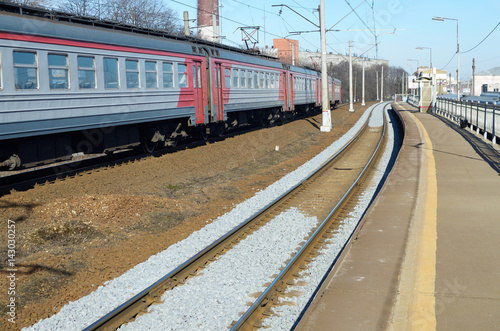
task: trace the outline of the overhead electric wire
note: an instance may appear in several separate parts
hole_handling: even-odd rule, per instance
[[[467,51],[461,53],[464,54],[470,52],[476,48],[484,42],[496,29],[500,24],[500,21],[487,36],[480,42],[475,46]]]
[[[451,62],[453,60],[457,53],[455,52],[451,59],[450,59],[446,65],[441,68],[443,71],[446,67],[447,69],[447,67]]]
[[[358,14],[349,2],[350,1],[346,0],[345,1],[356,15],[369,31],[372,32],[373,35],[376,36],[375,32],[370,28]],[[367,0],[363,1],[366,2],[366,1]]]

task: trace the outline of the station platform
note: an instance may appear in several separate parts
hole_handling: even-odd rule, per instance
[[[490,145],[470,132],[441,117],[419,112],[407,103],[394,103],[393,108],[397,110],[405,122],[405,138],[397,161],[381,191],[365,215],[350,244],[326,280],[301,320],[295,330],[500,330],[500,154]]]

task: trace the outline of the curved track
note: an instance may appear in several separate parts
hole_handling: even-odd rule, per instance
[[[90,326],[85,330],[106,330],[115,329],[147,311],[148,307],[156,302],[160,302],[162,293],[185,283],[187,279],[194,276],[250,234],[272,220],[283,211],[293,208],[324,221],[311,230],[312,235],[268,288],[258,299],[239,321],[234,324],[233,329],[252,329],[258,327],[279,295],[288,284],[293,284],[293,277],[297,274],[297,270],[306,268],[308,262],[338,225],[343,212],[347,210],[355,198],[355,193],[362,189],[362,184],[375,160],[384,138],[385,126],[376,128],[365,125],[358,134],[336,154],[312,174],[280,197],[206,248],[149,287]]]

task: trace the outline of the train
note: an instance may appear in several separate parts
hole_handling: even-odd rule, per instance
[[[460,100],[464,102],[476,103],[479,104],[500,105],[500,93],[496,92],[483,92],[478,96],[468,95],[460,96]],[[444,95],[439,95],[439,98],[451,100],[456,100],[458,95],[454,94],[442,94]]]
[[[250,51],[189,37],[172,36],[160,31],[139,28],[114,22],[72,15],[66,13],[11,4],[0,3],[0,168],[14,169],[70,159],[74,154],[111,153],[120,150],[140,147],[150,154],[160,147],[174,146],[181,140],[199,134],[203,139],[246,125],[271,125],[298,115],[316,112],[321,108],[321,74],[317,71],[279,62],[276,58],[254,54]],[[333,107],[341,101],[341,81],[328,76],[329,107]]]
[[[496,92],[482,92],[480,96],[465,96],[461,98],[462,101],[469,102],[485,104],[496,105],[500,105],[500,93]]]

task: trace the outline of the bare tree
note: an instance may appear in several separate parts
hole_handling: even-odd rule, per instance
[[[108,19],[145,28],[164,30],[171,33],[179,33],[181,29],[179,23],[179,19],[172,9],[168,8],[161,0],[105,0],[103,4],[103,16]]]
[[[59,9],[65,12],[73,14],[80,16],[99,16],[98,9],[98,0],[65,0],[59,5]]]
[[[397,67],[393,67],[384,65],[384,100],[386,100],[394,95],[401,92],[403,68]],[[380,82],[381,68],[380,64],[375,66],[365,67],[365,101],[374,101],[380,92]],[[327,72],[334,77],[340,79],[342,83],[342,102],[349,102],[349,79],[348,74],[349,70],[347,61],[343,61],[337,65],[330,65]],[[355,92],[353,98],[360,102],[362,95],[362,66],[358,63],[353,63],[353,89]],[[378,72],[378,94],[377,91],[377,70]]]

